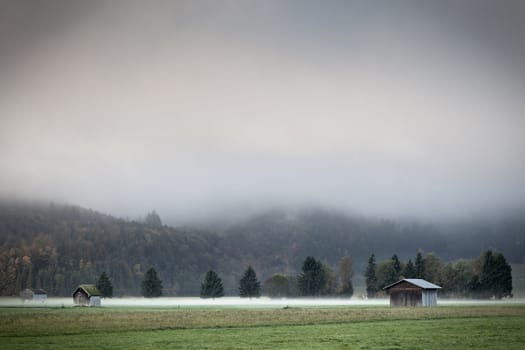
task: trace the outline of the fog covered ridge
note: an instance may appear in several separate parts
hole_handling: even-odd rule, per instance
[[[8,1],[0,2],[0,75],[0,194],[32,199],[37,198],[74,203],[118,216],[135,218],[155,208],[167,222],[179,224],[254,212],[277,205],[292,207],[314,204],[379,216],[462,216],[473,212],[506,210],[524,204],[525,92],[525,6],[522,1],[375,1],[371,2],[351,1],[209,1],[87,2],[52,0],[44,2]]]

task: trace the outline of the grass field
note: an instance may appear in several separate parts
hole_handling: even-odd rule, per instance
[[[458,349],[473,348],[496,349],[523,349],[525,342],[525,304],[493,306],[452,306],[428,308],[350,307],[266,309],[172,309],[94,308],[58,308],[54,309],[0,308],[0,348],[5,349],[216,349],[243,349],[247,348],[268,349],[312,349],[335,348],[362,349]]]

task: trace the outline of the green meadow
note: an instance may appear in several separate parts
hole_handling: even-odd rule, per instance
[[[168,308],[157,309],[141,308],[0,308],[0,348],[5,349],[220,349],[431,349],[463,349],[467,348],[502,349],[522,349],[525,342],[525,304],[511,305],[461,306],[441,306],[433,308],[347,307],[318,307],[271,309],[194,308],[190,309]]]

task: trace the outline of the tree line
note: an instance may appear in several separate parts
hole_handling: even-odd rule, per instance
[[[424,279],[441,286],[440,294],[447,297],[496,298],[512,297],[512,282],[511,267],[502,254],[488,250],[472,261],[461,260],[451,263],[444,264],[436,254],[432,253],[424,255],[418,251],[413,262],[410,258],[406,263],[401,261],[396,254],[380,263],[376,263],[375,254],[370,255],[365,273],[367,298],[386,297],[383,288],[405,278]],[[352,278],[353,274],[351,256],[345,256],[341,259],[338,271],[335,275],[329,266],[309,255],[303,262],[300,274],[294,277],[276,274],[264,281],[264,293],[271,297],[324,296],[340,295],[350,298],[353,294]],[[261,293],[261,285],[252,266],[248,266],[239,282],[238,293],[240,297],[259,297]],[[222,280],[214,270],[209,270],[201,283],[200,298],[218,298],[224,295]],[[142,296],[147,297],[158,297],[162,295],[162,283],[153,267],[146,272],[142,285]],[[112,297],[112,284],[104,271],[95,285],[104,297]]]
[[[338,294],[351,297],[353,293],[352,278],[353,274],[351,256],[346,256],[341,259],[340,269],[336,280],[329,266],[310,256],[303,261],[302,272],[294,280],[296,284],[296,289],[301,296],[317,296]],[[261,297],[261,284],[252,266],[248,266],[239,282],[238,293],[240,297]],[[200,298],[218,298],[224,296],[224,291],[222,280],[214,270],[209,270],[205,275],[200,291]],[[150,298],[162,296],[162,281],[159,277],[155,268],[151,267],[147,270],[141,283],[141,292],[142,296]],[[103,272],[95,284],[102,296],[111,298],[113,294],[113,284],[107,274]],[[265,283],[265,288],[269,296],[290,296],[288,286],[285,291],[279,291],[279,285],[274,285],[275,279],[282,275],[278,274],[268,279]]]
[[[209,270],[206,274],[203,282],[201,285],[200,298],[218,298],[224,296],[224,290],[221,279],[215,271]],[[161,297],[163,288],[162,281],[159,277],[155,268],[151,267],[147,271],[141,284],[141,295],[148,298]],[[257,279],[255,271],[250,265],[246,270],[243,276],[239,282],[239,296],[244,297],[259,297],[261,288],[260,283]],[[95,284],[102,297],[110,299],[113,295],[113,284],[107,274],[104,271],[100,276]]]
[[[512,268],[501,253],[487,250],[474,260],[459,260],[454,262],[444,263],[435,253],[429,253],[424,256],[421,252],[417,252],[413,263],[411,258],[406,262],[401,262],[395,253],[391,258],[377,263],[374,253],[370,255],[365,273],[366,289],[368,298],[373,298],[379,296],[384,296],[383,288],[405,278],[415,278],[424,279],[443,287],[439,292],[442,296],[461,298],[491,298],[500,299],[506,297],[512,297]]]
[[[353,276],[353,265],[351,256],[347,255],[340,259],[338,268],[335,273],[329,264],[321,261],[312,256],[308,256],[302,263],[301,272],[297,275],[288,275],[281,273],[274,274],[264,281],[263,288],[265,294],[271,297],[296,297],[309,296],[313,297],[326,296],[340,296],[349,298],[353,295],[354,291],[352,280]]]

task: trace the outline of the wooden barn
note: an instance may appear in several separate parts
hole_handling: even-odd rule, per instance
[[[27,288],[20,292],[20,296],[22,300],[26,302],[29,301],[36,301],[45,302],[47,299],[47,293],[45,290],[41,289],[35,289]]]
[[[423,279],[403,279],[386,287],[382,288],[390,294],[390,306],[426,306],[428,307],[437,305],[437,290],[442,288]]]
[[[74,304],[82,306],[101,306],[101,294],[98,290],[95,285],[87,284],[82,284],[84,285],[79,285],[73,294]]]

